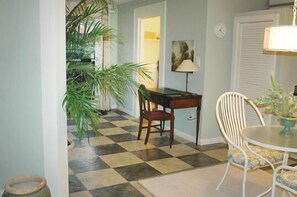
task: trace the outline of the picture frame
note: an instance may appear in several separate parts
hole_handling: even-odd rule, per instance
[[[187,59],[191,59],[194,63],[194,40],[181,40],[179,41],[172,41],[172,46],[171,65],[171,71],[175,71],[176,73],[176,70],[183,60]]]

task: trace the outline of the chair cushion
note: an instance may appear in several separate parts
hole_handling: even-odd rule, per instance
[[[249,145],[252,149],[254,151],[258,154],[262,156],[272,163],[274,163],[279,162],[283,160],[283,152],[274,150],[268,149],[258,146]],[[247,155],[248,157],[248,168],[251,169],[255,169],[261,167],[267,166],[268,164],[267,162],[254,154],[245,147],[243,147],[243,149]],[[234,149],[230,149],[228,152],[228,160],[233,163],[235,163],[244,167],[244,163],[245,161],[244,156],[240,150],[235,148]]]
[[[297,191],[297,171],[284,171],[277,175],[276,180],[278,182],[288,187]]]
[[[151,118],[153,120],[170,120],[171,116],[171,114],[170,113],[159,110],[154,110],[156,111],[146,112],[145,114],[146,116]]]

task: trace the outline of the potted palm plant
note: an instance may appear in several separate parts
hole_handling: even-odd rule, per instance
[[[104,37],[113,37],[113,33],[112,29],[104,24],[100,19],[103,14],[108,14],[108,4],[107,0],[80,0],[76,6],[71,9],[67,8],[66,15],[66,49],[67,67],[66,71],[67,77],[67,90],[64,98],[63,105],[66,110],[68,119],[72,119],[76,124],[79,141],[89,136],[88,129],[88,125],[91,125],[96,132],[97,130],[96,126],[98,119],[98,109],[95,103],[100,97],[95,93],[102,90],[113,97],[119,103],[123,103],[123,98],[127,91],[136,92],[138,84],[134,77],[136,74],[146,78],[150,78],[144,65],[133,63],[127,63],[107,66],[107,68],[96,67],[92,61],[85,61],[86,57],[90,57],[94,52],[95,47],[94,43],[100,41]]]
[[[291,127],[295,125],[297,119],[296,115],[297,109],[297,99],[294,97],[293,92],[289,91],[284,91],[282,87],[276,80],[274,75],[271,76],[272,87],[269,91],[267,95],[258,97],[259,98],[251,99],[251,100],[256,106],[260,108],[264,108],[264,113],[269,114],[276,116],[279,120],[281,125],[284,125],[284,129],[282,132],[283,135],[292,135],[290,128]]]

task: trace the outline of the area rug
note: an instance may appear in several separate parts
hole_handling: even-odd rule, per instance
[[[219,191],[214,190],[222,177],[226,166],[226,164],[220,164],[220,165],[184,171],[142,180],[139,180],[140,185],[142,186],[149,192],[154,196],[159,197],[163,197],[167,196],[174,197],[198,197],[214,197],[218,196],[223,197],[241,197],[241,187],[243,174],[243,170],[237,167],[231,166],[228,174],[226,178]],[[261,193],[270,187],[272,182],[272,174],[269,173],[262,170],[257,170],[248,172],[246,190],[246,197],[254,197]],[[280,196],[280,191],[278,188],[276,196]],[[267,193],[269,194],[265,196],[271,196],[271,193]]]

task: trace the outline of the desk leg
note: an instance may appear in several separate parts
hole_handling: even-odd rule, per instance
[[[198,143],[199,130],[200,118],[200,106],[198,106],[196,112],[196,118],[197,116],[196,121],[196,146]]]
[[[174,113],[174,109],[171,109],[171,116],[173,117],[171,121],[170,122],[170,128],[172,128],[172,132],[170,132],[170,149],[172,146],[172,144],[174,140],[174,124],[175,118]]]

